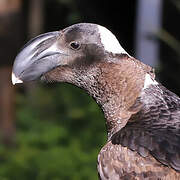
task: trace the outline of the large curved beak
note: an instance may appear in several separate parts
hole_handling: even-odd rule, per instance
[[[31,81],[35,80],[39,78],[45,73],[51,70],[59,65],[60,57],[63,54],[58,47],[57,42],[60,32],[58,31],[54,31],[56,32],[51,32],[43,34],[39,36],[38,36],[27,43],[20,52],[15,59],[12,72],[12,84],[21,83],[25,81]]]

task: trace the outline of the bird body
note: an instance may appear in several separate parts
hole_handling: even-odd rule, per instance
[[[134,179],[135,176],[138,179],[143,179],[147,178],[152,179],[180,179],[179,166],[179,135],[180,99],[176,95],[169,91],[161,85],[157,84],[158,85],[151,85],[141,93],[141,96],[137,98],[135,106],[140,105],[140,110],[129,118],[127,124],[113,135],[110,140],[101,151],[98,158],[99,165],[98,166],[99,172],[102,179]],[[173,170],[169,167],[175,168]]]
[[[176,180],[180,179],[180,98],[176,95],[168,90],[155,80],[154,70],[150,66],[146,65],[129,55],[121,46],[116,38],[110,31],[103,27],[95,24],[81,23],[69,27],[63,30],[41,35],[30,41],[16,57],[13,68],[12,80],[14,84],[39,79],[49,82],[54,81],[71,83],[87,91],[88,94],[94,98],[101,108],[105,117],[108,137],[107,143],[101,150],[98,156],[98,171],[100,179],[104,180],[109,179],[172,179]]]

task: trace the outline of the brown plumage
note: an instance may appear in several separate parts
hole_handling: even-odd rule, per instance
[[[14,64],[12,77],[13,83],[17,83],[25,81],[36,80],[38,77],[47,82],[51,81],[64,82],[70,83],[86,90],[89,95],[93,97],[103,110],[106,122],[108,137],[107,143],[101,150],[98,156],[98,170],[100,179],[105,180],[110,179],[114,180],[119,179],[171,179],[176,180],[180,179],[180,98],[155,81],[155,75],[151,67],[142,63],[129,55],[120,45],[117,40],[107,29],[95,24],[82,23],[71,26],[59,32],[55,32],[42,35],[29,42],[17,57]]]
[[[142,156],[135,151],[130,150],[126,147],[124,147],[119,144],[114,144],[110,140],[101,150],[98,156],[98,170],[100,174],[100,179],[106,180],[107,179],[117,180],[121,179],[126,180],[135,180],[133,179],[141,180],[145,179],[160,180],[178,180],[180,177],[179,173],[178,173],[174,170],[168,167],[163,165],[159,162],[152,156],[148,155],[145,157]]]

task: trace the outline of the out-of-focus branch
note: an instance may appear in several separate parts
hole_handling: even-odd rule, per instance
[[[6,145],[10,146],[14,144],[14,142],[13,144],[15,132],[14,119],[14,89],[10,80],[11,76],[11,67],[1,67],[0,70],[0,110],[0,128],[1,132],[0,133],[2,142]]]
[[[163,29],[162,28],[159,32],[158,34],[157,32],[157,37],[166,44],[178,54],[179,57],[180,55],[180,41],[179,41],[170,34],[170,33]]]
[[[29,3],[28,21],[28,35],[29,37],[27,38],[31,38],[38,35],[38,34],[42,33],[44,24],[44,0],[31,0]]]

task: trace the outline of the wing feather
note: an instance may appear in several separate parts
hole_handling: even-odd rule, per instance
[[[171,92],[161,85],[149,88],[144,90],[141,97],[141,101],[143,105],[141,110],[137,114],[133,115],[126,126],[118,132],[112,137],[112,144],[120,144],[134,151],[137,151],[141,156],[146,157],[149,153],[153,156],[160,162],[163,164],[171,167],[180,173],[180,98]]]

